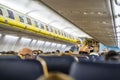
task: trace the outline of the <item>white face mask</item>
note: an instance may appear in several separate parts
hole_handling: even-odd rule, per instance
[[[81,47],[81,44],[78,44],[78,47]]]

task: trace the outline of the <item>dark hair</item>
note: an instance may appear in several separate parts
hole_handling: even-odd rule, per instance
[[[80,44],[82,43],[78,40],[78,41],[75,42],[79,44]]]
[[[65,51],[65,53],[69,53],[69,51]]]
[[[114,57],[119,55],[116,51],[112,50],[111,50],[106,54],[105,59],[108,60],[117,60],[115,59],[114,58]]]
[[[17,54],[17,53],[13,51],[10,51],[6,52],[6,54]]]
[[[60,50],[56,50],[56,52],[60,53]]]

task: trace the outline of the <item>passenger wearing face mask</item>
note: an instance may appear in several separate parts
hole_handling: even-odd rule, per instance
[[[71,55],[72,53],[75,54],[79,54],[78,51],[80,47],[80,43],[82,43],[80,41],[76,41],[75,43],[76,44],[72,46],[69,51],[70,51]]]
[[[88,55],[90,52],[89,48],[88,43],[86,40],[83,45],[79,48],[79,54],[84,55]]]

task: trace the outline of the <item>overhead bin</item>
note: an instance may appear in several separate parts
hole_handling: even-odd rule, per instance
[[[21,30],[32,32],[38,34],[39,34],[45,37],[50,38],[54,38],[54,39],[68,42],[72,43],[76,41],[75,40],[68,38],[67,38],[63,36],[52,33],[48,32],[49,31],[42,30],[32,26],[29,26],[23,23],[18,22],[15,20],[8,19],[4,17],[1,17],[0,20],[0,24],[2,24],[6,26],[6,27],[10,26],[11,28],[15,28]]]
[[[63,36],[61,32],[60,34],[55,33],[55,29],[48,27],[50,26],[45,25],[45,23],[41,23],[40,21],[33,18],[29,16],[23,14],[14,10],[10,9],[9,8],[2,5],[0,5],[0,9],[3,13],[4,14],[0,14],[0,24],[4,25],[6,27],[10,27],[14,29],[23,30],[21,31],[29,32],[37,34],[44,36],[42,37],[52,38],[56,40],[59,40],[71,43],[74,43],[75,41],[76,40],[67,37],[66,38],[64,34]],[[42,24],[44,25],[41,25]]]

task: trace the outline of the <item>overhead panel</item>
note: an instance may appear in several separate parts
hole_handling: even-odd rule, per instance
[[[75,25],[80,29],[81,29],[85,32],[89,34],[94,38],[103,43],[106,45],[111,46],[116,46],[115,34],[113,21],[111,7],[110,0],[41,0],[41,2],[42,2],[55,11],[63,17],[74,24]],[[97,30],[98,32],[98,33],[96,32]]]

